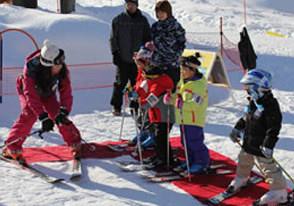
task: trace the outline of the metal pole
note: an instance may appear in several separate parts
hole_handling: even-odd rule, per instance
[[[134,112],[133,113],[135,122],[135,126],[137,138],[137,144],[135,150],[132,154],[135,156],[137,155],[136,151],[138,148],[139,156],[139,160],[142,166],[143,164],[142,152],[141,143],[141,131],[143,130],[145,119],[146,114],[145,116],[146,113],[147,115],[147,111],[146,110],[144,115],[144,116],[142,120],[142,124],[141,127],[142,127],[138,133],[138,125],[135,112],[135,108],[133,108]],[[139,103],[140,112],[141,111],[141,107]]]
[[[123,117],[122,118],[120,131],[119,138],[119,142],[123,141],[122,140],[121,138],[122,136],[123,128],[126,111],[127,103],[127,93],[125,93],[125,99],[124,106]]]
[[[278,162],[273,156],[272,158],[273,160],[280,168],[292,182],[294,185],[294,180],[293,179],[286,171]]]
[[[90,150],[91,151],[95,151],[96,149],[97,148],[93,145],[92,145],[86,141],[77,133],[68,125],[73,124],[70,120],[69,122],[65,124],[66,128],[74,134],[75,136],[80,138]]]
[[[181,123],[182,131],[184,146],[186,160],[187,166],[187,170],[188,174],[189,182],[191,182],[190,169],[188,157],[187,147],[186,138],[185,130],[184,125],[182,110],[182,107],[180,110],[180,115]]]
[[[2,98],[3,90],[2,88],[3,84],[2,86],[3,82],[2,84],[3,76],[3,41],[1,31],[0,34],[0,103],[2,103]]]
[[[223,56],[223,37],[222,22],[222,17],[220,17],[220,40],[221,54],[222,58]]]
[[[246,0],[244,0],[244,22],[246,26],[247,24],[246,11]]]
[[[169,171],[170,161],[170,157],[169,159],[170,154],[169,141],[170,124],[170,106],[168,103],[167,108],[168,106],[167,111],[167,163],[168,169]]]
[[[35,131],[31,133],[30,134],[19,138],[15,140],[1,146],[0,147],[1,148],[11,145],[17,142],[33,135],[39,133],[40,138],[42,139],[41,134],[42,136],[43,131],[42,130],[38,130],[36,131]]]

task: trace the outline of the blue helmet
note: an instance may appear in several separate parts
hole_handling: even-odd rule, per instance
[[[243,77],[240,82],[241,83],[247,85],[255,85],[256,92],[257,91],[266,91],[271,89],[272,87],[272,75],[269,73],[263,70],[259,69],[255,69],[248,71]]]

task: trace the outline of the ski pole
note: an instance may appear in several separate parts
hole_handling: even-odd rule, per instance
[[[187,169],[189,180],[190,183],[191,181],[190,171],[189,162],[187,148],[186,137],[184,125],[183,114],[182,108],[180,108],[180,116],[182,131],[183,140],[184,144],[185,155],[186,159]]]
[[[72,121],[68,120],[68,121],[65,125],[69,131],[71,131],[75,136],[80,138],[89,149],[91,152],[92,150],[92,152],[96,150],[96,147],[93,145],[92,145],[86,141],[78,134],[68,125],[73,124]]]
[[[168,103],[167,108],[168,106],[167,111],[167,163],[168,169],[169,171],[170,161],[170,156],[169,158],[170,153],[169,140],[170,124],[170,106]],[[168,92],[170,92],[169,90]]]
[[[272,158],[273,160],[280,168],[292,182],[294,185],[294,180],[293,179],[286,171],[278,162],[273,156]]]
[[[141,154],[140,155],[142,156],[141,144],[141,133],[143,131],[145,124],[148,113],[148,111],[144,110],[141,109],[141,105],[139,102],[139,109],[143,115],[142,122],[140,130],[140,134],[138,137],[138,133],[137,135],[137,140],[138,139],[138,138],[140,138],[139,140],[138,140],[137,141],[137,144],[135,150],[132,154],[135,156],[138,154],[136,154],[137,148]],[[143,164],[143,160],[142,158],[141,164]],[[138,127],[136,124],[136,128]],[[138,143],[140,141],[139,145]],[[136,123],[137,125],[137,122]]]
[[[45,132],[41,130],[36,130],[38,131],[35,131],[31,133],[30,134],[19,138],[6,144],[6,142],[4,145],[0,146],[0,148],[2,148],[8,146],[24,139],[38,133],[40,138],[43,139],[42,134],[43,133]]]
[[[126,114],[127,100],[127,94],[125,91],[125,99],[124,108],[123,115],[121,123],[121,125],[119,137],[119,142],[120,142],[123,140],[121,139],[123,130],[124,121]]]
[[[138,149],[139,155],[139,159],[142,166],[143,164],[142,152],[141,143],[141,133],[142,129],[141,127],[140,132],[138,132],[138,124],[136,119],[135,108],[133,108],[134,110],[133,115],[134,113],[135,126],[137,137],[137,144],[135,150],[132,154],[135,156],[137,156],[136,150]],[[142,126],[141,124],[142,128],[144,125],[145,117],[145,114],[148,112],[145,112],[142,122]],[[139,105],[141,111],[141,107],[139,103]]]

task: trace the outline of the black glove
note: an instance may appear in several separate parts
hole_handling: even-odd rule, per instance
[[[40,115],[38,119],[39,119],[40,122],[41,120],[42,126],[42,132],[48,132],[52,130],[53,130],[54,124],[52,120],[48,117],[48,113],[45,112],[41,115]]]
[[[133,99],[132,98],[129,104],[129,106],[131,110],[131,114],[134,115],[134,114],[138,115],[139,104],[138,101],[139,100]]]
[[[69,113],[64,107],[60,107],[58,114],[55,116],[55,122],[57,125],[61,125],[66,124],[67,120],[67,117]]]
[[[120,56],[119,51],[114,51],[116,52],[113,52],[112,56],[113,54],[113,64],[116,64],[114,65],[119,66],[121,62],[121,60]]]

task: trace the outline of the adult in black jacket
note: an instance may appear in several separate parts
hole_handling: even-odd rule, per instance
[[[272,157],[274,148],[276,144],[281,127],[282,121],[282,116],[277,99],[275,99],[271,91],[272,81],[272,77],[268,72],[258,69],[254,69],[247,72],[245,76],[241,79],[241,83],[244,84],[249,96],[249,104],[246,109],[245,117],[240,119],[235,126],[230,135],[230,137],[234,142],[239,141],[240,133],[244,131],[244,139],[241,151],[238,156],[238,164],[236,172],[236,176],[230,184],[228,190],[234,191],[245,185],[249,177],[254,164],[255,158],[265,176],[265,178],[269,180],[270,191],[265,194],[258,201],[260,206],[261,205],[272,203],[283,203],[287,201],[287,195],[285,179],[280,168],[277,166]]]
[[[134,86],[136,81],[137,73],[137,67],[133,60],[134,52],[137,52],[143,44],[150,40],[150,26],[146,17],[142,15],[141,11],[137,8],[138,6],[138,0],[126,0],[126,11],[121,13],[113,19],[112,24],[110,36],[110,44],[111,50],[113,57],[113,63],[117,66],[116,71],[116,79],[113,85],[113,91],[110,104],[112,105],[112,113],[115,115],[120,115],[121,108],[122,104],[123,91],[129,79],[132,86]]]

